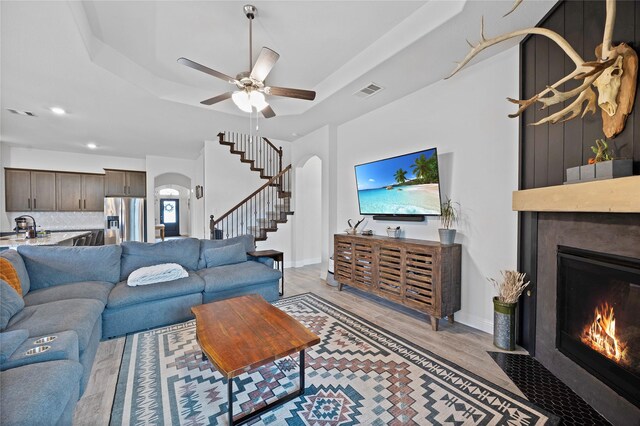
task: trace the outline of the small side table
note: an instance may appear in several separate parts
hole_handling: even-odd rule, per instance
[[[279,295],[282,296],[284,295],[284,256],[283,252],[278,251],[274,250],[263,250],[259,251],[255,251],[246,253],[251,256],[258,257],[267,257],[273,259],[275,264],[277,262],[276,268],[279,269],[282,275],[280,288]]]

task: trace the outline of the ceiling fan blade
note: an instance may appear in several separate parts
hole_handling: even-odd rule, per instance
[[[236,79],[218,71],[212,69],[190,60],[182,57],[177,60],[178,63],[189,67],[202,72],[221,79],[233,84],[237,83]]]
[[[264,92],[270,95],[278,96],[308,100],[314,100],[316,95],[315,91],[306,90],[300,89],[287,88],[279,87],[265,87]]]
[[[266,106],[261,112],[264,117],[268,119],[273,117],[276,116],[276,115],[271,106]]]
[[[225,100],[231,98],[232,94],[232,92],[226,92],[226,93],[207,99],[200,102],[201,104],[206,105],[212,105],[214,104]]]
[[[251,71],[250,77],[255,80],[263,82],[279,58],[280,56],[278,53],[266,47],[263,47],[258,58]]]

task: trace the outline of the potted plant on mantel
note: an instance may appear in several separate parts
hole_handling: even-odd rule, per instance
[[[457,203],[448,198],[441,204],[441,215],[440,219],[442,228],[438,229],[440,237],[441,244],[448,245],[454,244],[455,239],[456,229],[451,229],[451,226],[458,222],[459,212],[456,208]]]
[[[515,311],[519,297],[530,282],[524,282],[525,274],[517,271],[508,270],[506,271],[501,271],[502,281],[497,281],[491,277],[487,279],[492,282],[499,295],[493,298],[494,310],[494,335],[493,344],[498,348],[511,351],[515,349]]]
[[[589,164],[567,169],[567,182],[585,181],[616,178],[633,175],[633,159],[614,158],[610,151],[609,146],[605,139],[598,139],[593,146],[590,147],[595,156],[588,159]]]

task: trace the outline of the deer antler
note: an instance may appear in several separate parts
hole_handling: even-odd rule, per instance
[[[616,56],[609,58],[611,54],[611,42],[616,10],[615,0],[607,0],[607,14],[603,42],[602,56],[596,61],[586,62],[564,38],[554,31],[544,28],[528,28],[512,32],[488,39],[484,36],[484,20],[481,21],[481,41],[475,46],[467,41],[472,48],[463,60],[446,79],[450,78],[458,72],[483,50],[501,42],[515,37],[532,34],[544,36],[551,40],[559,46],[575,64],[575,68],[572,72],[527,100],[518,100],[507,98],[510,102],[520,105],[517,112],[508,116],[512,118],[520,116],[525,110],[536,102],[543,103],[542,109],[546,108],[577,96],[576,100],[562,110],[535,123],[536,125],[548,122],[552,123],[569,120],[578,116],[585,101],[589,102],[581,115],[585,116],[586,112],[595,112],[595,94],[590,88],[591,84],[599,77],[602,72],[612,64]],[[556,90],[559,86],[573,79],[584,79],[583,83],[578,87],[566,92]],[[507,15],[517,8],[523,0],[515,0],[512,8]]]
[[[502,16],[504,17],[508,16],[510,14],[520,5],[523,0],[515,0],[515,1],[511,9],[504,15]]]

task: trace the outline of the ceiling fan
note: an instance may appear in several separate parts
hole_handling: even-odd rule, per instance
[[[202,101],[201,104],[212,105],[230,98],[242,110],[250,113],[255,109],[261,112],[266,119],[277,115],[266,101],[265,94],[269,95],[308,100],[314,100],[316,95],[315,91],[271,86],[266,86],[264,81],[277,61],[280,55],[271,49],[263,47],[257,60],[253,65],[252,46],[252,22],[256,15],[258,9],[252,5],[244,5],[244,12],[249,21],[249,71],[240,73],[234,78],[223,73],[212,69],[183,57],[176,61],[181,64],[221,79],[236,85],[237,90],[224,93]]]

